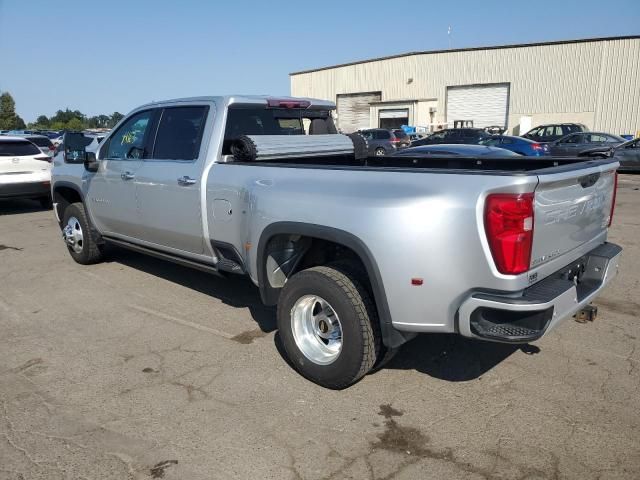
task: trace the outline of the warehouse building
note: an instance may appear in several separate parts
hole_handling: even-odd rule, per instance
[[[640,35],[528,44],[416,52],[291,73],[291,95],[328,99],[337,103],[337,124],[344,133],[371,127],[393,128],[408,124],[429,131],[454,126],[454,122],[462,121],[477,127],[501,126],[507,128],[509,133],[521,134],[540,124],[569,122],[582,123],[592,130],[623,134],[635,134],[640,128]]]

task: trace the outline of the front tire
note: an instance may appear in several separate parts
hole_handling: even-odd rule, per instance
[[[296,370],[306,378],[324,387],[332,389],[343,389],[355,383],[371,370],[376,361],[381,348],[378,319],[375,307],[368,292],[353,274],[338,266],[318,266],[301,271],[292,276],[283,287],[278,304],[278,323],[279,333],[287,356]]]
[[[94,264],[100,262],[103,257],[103,247],[97,241],[93,233],[83,204],[78,202],[70,205],[65,209],[63,219],[63,238],[70,254],[77,263],[85,265]]]

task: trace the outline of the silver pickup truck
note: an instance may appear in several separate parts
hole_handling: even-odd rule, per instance
[[[565,319],[583,311],[617,273],[621,248],[606,241],[615,203],[617,162],[609,159],[446,157],[410,155],[359,158],[355,155],[290,156],[250,161],[233,156],[233,144],[244,135],[286,139],[293,135],[336,134],[332,119],[333,103],[319,100],[254,96],[231,96],[181,99],[144,105],[128,114],[102,142],[97,152],[80,154],[68,145],[55,158],[51,184],[56,213],[67,249],[75,261],[82,264],[100,262],[107,242],[220,275],[245,274],[258,286],[263,303],[276,306],[279,334],[291,364],[305,377],[325,387],[339,389],[353,384],[419,332],[455,333],[471,338],[499,342],[524,343],[537,340]]]

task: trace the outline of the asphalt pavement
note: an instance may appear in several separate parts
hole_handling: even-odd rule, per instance
[[[471,341],[452,335],[422,335],[405,346],[390,364],[345,391],[328,391],[308,382],[289,367],[279,351],[274,310],[261,305],[256,287],[243,278],[222,279],[128,251],[112,248],[106,263],[85,267],[75,264],[67,253],[52,212],[31,201],[0,201],[0,479],[316,479],[640,479],[640,341],[638,289],[640,282],[640,176],[622,175],[611,240],[625,247],[619,277],[596,303],[600,314],[595,322],[582,324],[569,320],[534,345],[514,346]]]

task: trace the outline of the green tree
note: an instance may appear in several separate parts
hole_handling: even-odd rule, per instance
[[[111,116],[110,120],[107,126],[110,128],[113,128],[124,116],[124,115],[118,112],[114,112]]]
[[[21,129],[25,128],[24,121],[15,113],[15,101],[9,92],[5,92],[0,95],[0,129]]]
[[[45,115],[39,115],[36,120],[36,124],[44,127],[48,126],[50,122],[48,117]]]
[[[66,128],[67,130],[78,131],[83,130],[85,126],[83,121],[80,119],[76,117],[75,117],[71,119],[66,123]]]

